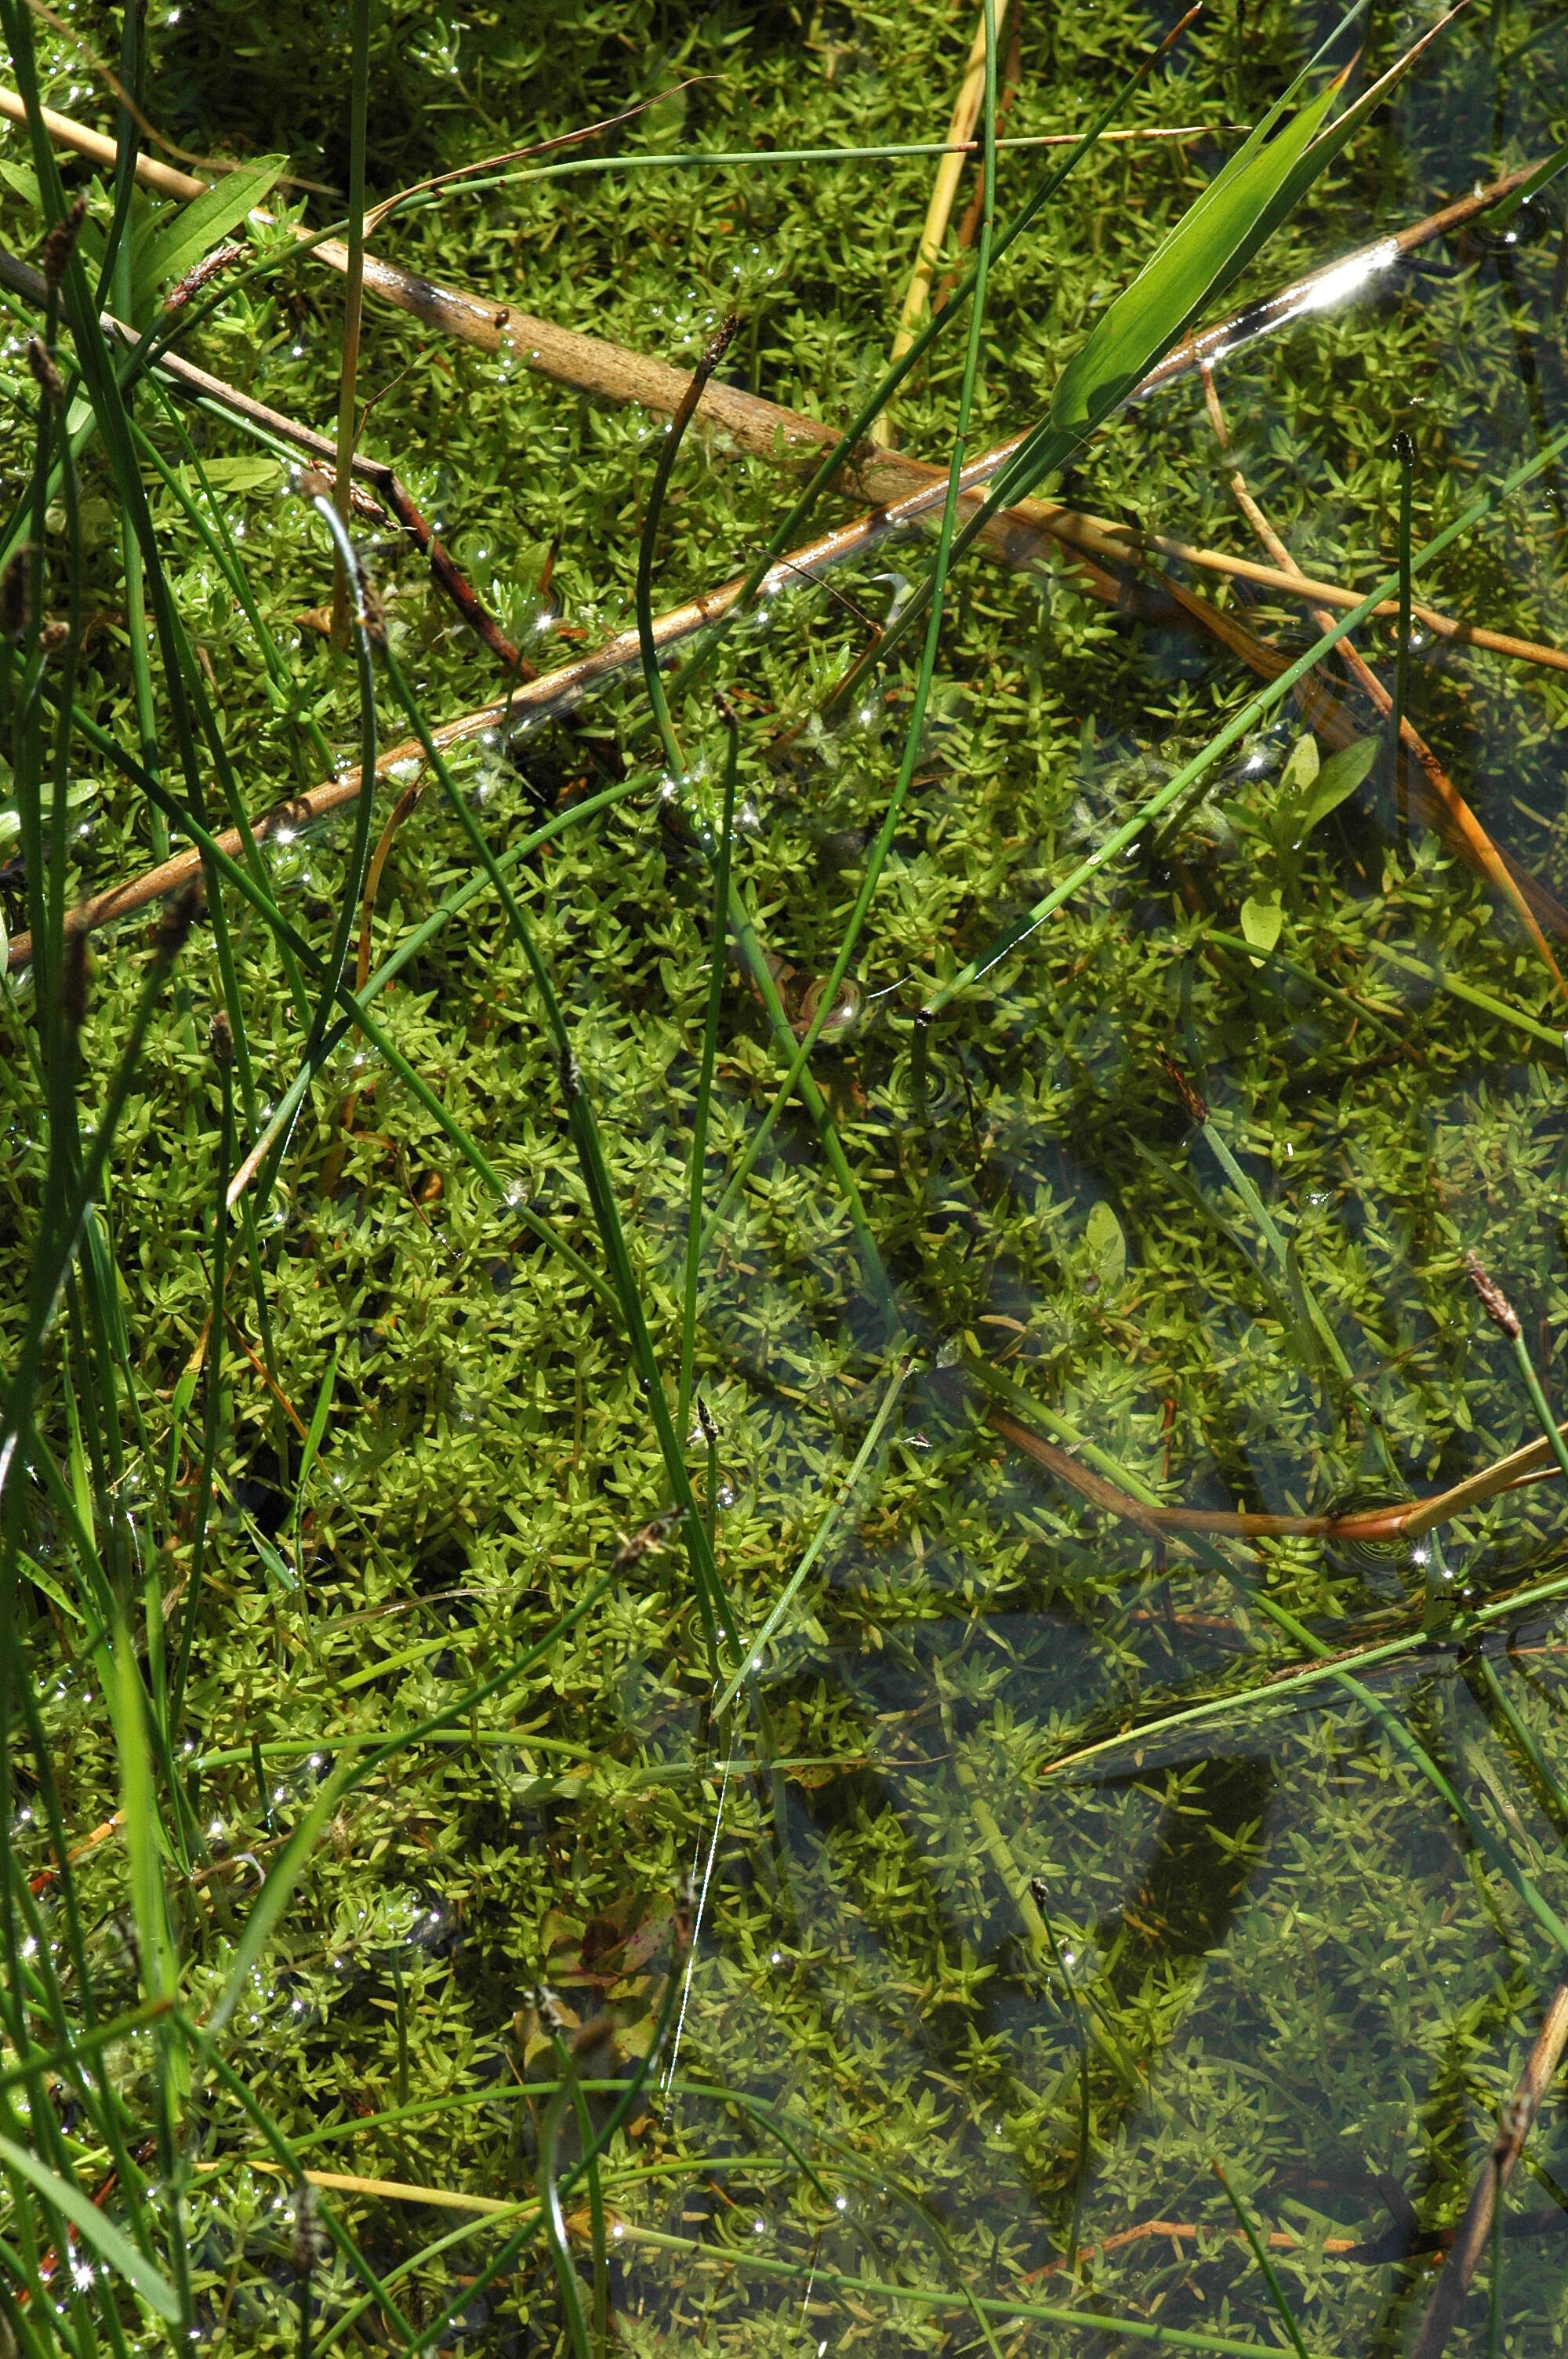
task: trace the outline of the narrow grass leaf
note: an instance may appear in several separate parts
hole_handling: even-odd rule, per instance
[[[145,1723],[146,1698],[130,1635],[123,1625],[115,1636],[112,1712],[120,1762],[122,1802],[131,1875],[132,1904],[140,1952],[143,1984],[148,1999],[172,1999],[177,1979],[161,1866],[158,1821]]]
[[[302,1511],[305,1487],[318,1455],[330,1412],[338,1371],[339,1353],[336,1345],[319,1389],[303,1447],[294,1505],[294,1520],[297,1531]]]
[[[1306,2347],[1266,2247],[1260,2237],[1246,2208],[1221,2164],[1216,2159],[1213,2164],[1214,2171],[1237,2217],[1268,2287],[1271,2297],[1299,2359],[1307,2359]]]
[[[70,2223],[110,2269],[121,2276],[164,2321],[178,2324],[180,2315],[179,2304],[172,2285],[81,2190],[44,2165],[34,2154],[0,2134],[0,2162],[27,2180]]]
[[[1336,85],[1330,84],[1263,148],[1234,158],[1112,306],[1063,372],[1053,395],[1049,419],[1055,432],[1079,439],[1117,408],[1161,353],[1173,343],[1208,296],[1239,267],[1237,257],[1254,249],[1280,216],[1278,199],[1290,185],[1334,101]]]
[[[252,210],[263,202],[285,168],[287,158],[270,155],[223,178],[182,209],[176,220],[153,222],[144,243],[133,247],[134,296],[139,310],[148,303],[158,288],[179,279],[247,218]]]

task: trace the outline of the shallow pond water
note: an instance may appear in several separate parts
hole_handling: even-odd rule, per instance
[[[53,1329],[22,1565],[27,1675],[69,1842],[82,1846],[67,1903],[41,1773],[23,1744],[12,1762],[18,1959],[45,1953],[68,2010],[145,1995],[146,1875],[156,1873],[184,2005],[227,2025],[177,2076],[150,2029],[108,2051],[139,2169],[185,2185],[189,2322],[199,2347],[1399,2354],[1413,2346],[1497,2123],[1568,1967],[1568,1577],[1553,1481],[1465,1500],[1430,1531],[1385,1527],[1536,1438],[1510,1341],[1486,1320],[1464,1258],[1474,1251],[1516,1310],[1536,1371],[1560,1393],[1567,1253],[1565,179],[1391,258],[1379,244],[1528,159],[1560,134],[1568,14],[1524,0],[1478,7],[1443,36],[1203,325],[1243,323],[1132,403],[1041,488],[1146,540],[1098,585],[1038,537],[1026,562],[977,551],[951,585],[932,704],[867,928],[795,1100],[758,1143],[784,1069],[826,987],[897,773],[915,682],[911,640],[838,695],[930,542],[872,542],[815,582],[804,573],[713,668],[739,718],[734,875],[760,963],[723,945],[692,1386],[676,1383],[727,730],[704,690],[680,701],[677,778],[633,666],[571,712],[453,755],[456,787],[496,853],[594,801],[508,873],[560,996],[565,1070],[492,889],[431,929],[375,1005],[422,1097],[379,1047],[344,1043],[232,1231],[210,1541],[178,1725],[166,1712],[200,1481],[213,1203],[226,1165],[207,1025],[222,988],[201,929],[151,1024],[89,1249],[115,1272],[124,1340],[73,1295]],[[841,423],[876,384],[913,264],[934,158],[601,176],[409,209],[376,245],[435,282],[690,366],[722,302],[741,314],[734,386]],[[375,53],[372,194],[598,119],[696,75],[623,136],[625,154],[938,138],[974,26],[925,6],[897,19],[619,5],[437,27],[392,8]],[[366,429],[542,670],[629,625],[639,538],[663,428],[373,307]],[[1103,149],[998,274],[970,451],[1033,423],[1064,360],[1332,28],[1325,6],[1216,8],[1129,108],[1202,135]],[[304,501],[230,475],[224,515],[276,667],[191,509],[148,471],[173,582],[252,815],[357,757],[353,671],[310,615],[330,596],[330,556]],[[345,29],[332,12],[232,7],[155,27],[152,112],[189,148],[277,147],[306,179],[341,182]],[[1322,634],[1279,549],[1317,581],[1365,592],[1397,564],[1402,466],[1418,549],[1514,470],[1542,463],[1417,575],[1416,600],[1514,643],[1411,633],[1405,708],[1474,823],[1428,823],[1437,790],[1340,651],[1108,859],[1104,845]],[[1568,2328],[1568,2152],[1549,2096],[1450,2347],[1481,2350],[1496,2270],[1497,2348],[1555,2349]],[[218,307],[195,355],[276,408],[319,425],[335,402],[338,283],[291,261]],[[654,585],[661,610],[744,570],[784,510],[771,460],[693,431],[673,479]],[[1181,10],[1022,12],[1003,130],[1078,130]],[[490,707],[509,683],[406,543],[365,527],[395,650],[433,723]],[[295,1080],[310,1025],[264,912],[226,901],[250,1063],[234,1089],[236,1153]],[[719,1590],[667,1515],[666,1471],[566,1103],[580,1079],[688,1468]],[[385,845],[366,973],[472,879],[474,854],[433,788]],[[158,1864],[126,1852],[103,1647],[84,1635],[108,1598],[132,1633],[163,1834]],[[124,748],[138,734],[124,585],[100,465],[83,603],[104,618],[82,692]],[[277,905],[324,956],[350,873],[342,815],[257,855]],[[100,747],[71,897],[139,873],[160,846],[146,803]],[[140,920],[101,937],[82,1103],[100,1103],[146,966]],[[19,1221],[10,1262],[16,1333],[47,1118],[20,1050],[4,1082]],[[892,435],[940,463],[959,396],[957,334],[898,397]],[[63,2080],[48,2097],[88,2196],[120,2167]],[[308,1822],[313,1846],[254,1958],[239,1947],[261,1881]],[[37,245],[20,135],[5,134],[0,244]],[[1438,13],[1374,7],[1362,23],[1379,71]],[[562,2181],[579,2334],[538,2213]],[[352,1792],[333,1781],[389,1734],[448,1715]],[[569,2177],[651,2058],[600,2174]],[[1369,620],[1354,644],[1391,687],[1397,624]],[[352,2229],[356,2264],[311,2240],[319,2200]],[[215,461],[243,448],[231,420],[188,413]],[[1269,309],[1273,290],[1351,256],[1309,301]],[[1038,159],[1005,149],[1004,218]],[[150,399],[136,411],[172,467],[175,429]]]

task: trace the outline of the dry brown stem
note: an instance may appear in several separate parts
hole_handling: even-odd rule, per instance
[[[1291,569],[1193,544],[1157,531],[1116,523],[1074,509],[1051,507],[1049,530],[1066,545],[1132,564],[1153,553],[1199,570],[1272,591],[1293,603],[1316,603],[1346,610],[1360,603],[1361,592]],[[1568,671],[1568,651],[1458,619],[1420,602],[1412,602],[1411,614],[1437,635],[1457,644],[1478,647],[1545,668]],[[1397,601],[1390,599],[1374,611],[1380,616],[1397,614]],[[1025,502],[1024,511],[1047,510],[1047,503]]]
[[[356,453],[352,464],[354,507],[363,516],[384,522],[384,510],[360,489],[373,484],[385,509],[403,526],[427,561],[433,579],[464,620],[505,667],[530,679],[537,675],[491,615],[389,463]],[[309,456],[330,494],[336,484],[336,447],[331,439],[272,408],[170,350],[159,355],[156,370],[189,398],[214,403]],[[8,254],[0,251],[0,282],[30,301],[43,300],[44,284],[41,275]],[[103,313],[100,324],[128,350],[135,350],[142,339],[111,313]]]
[[[364,285],[384,301],[488,353],[509,348],[532,370],[580,391],[673,416],[690,380],[686,373],[644,354],[555,325],[519,310],[444,288],[367,254]],[[1399,233],[1336,259],[1179,346],[1133,390],[1134,400],[1278,327],[1353,292],[1411,251],[1476,217],[1519,185],[1531,168],[1525,166]],[[1358,592],[1152,533],[1133,531],[1046,503],[1029,500],[995,520],[984,538],[992,553],[1005,556],[1011,518],[1054,538],[1114,571],[1154,550],[1189,564],[1344,608],[1358,603]],[[750,454],[789,462],[811,456],[838,440],[834,428],[732,386],[710,381],[704,390],[697,418]],[[934,509],[943,499],[946,472],[868,445],[852,456],[845,479],[869,501],[901,502],[926,484]],[[1435,634],[1518,658],[1568,670],[1568,654],[1419,606],[1414,610]],[[52,138],[101,162],[114,163],[114,141],[47,108],[43,118]],[[188,200],[200,193],[202,182],[140,156],[136,175],[160,192]],[[1016,436],[976,459],[964,474],[971,491],[993,475],[1019,446]],[[347,269],[347,247],[331,240],[313,249],[330,267]],[[0,114],[22,122],[26,114],[16,94],[0,88]],[[169,353],[163,365],[178,375],[177,356]],[[865,521],[869,534],[879,529],[875,516]],[[222,398],[215,380],[204,389]]]
[[[505,699],[490,702],[434,730],[435,743],[442,752],[525,719],[564,713],[593,690],[640,662],[638,634],[627,629],[550,674],[530,677]],[[1162,620],[1178,611],[1211,632],[1265,678],[1277,677],[1288,659],[1238,622],[1167,580],[1153,590],[1129,576],[1121,548],[1101,567],[1075,543],[1067,550],[1085,589],[1124,611]],[[778,560],[762,587],[765,602],[849,559],[861,557],[881,539],[924,523],[942,491],[939,478],[935,493],[924,480],[917,492],[829,532]],[[176,890],[200,870],[200,854],[189,851],[92,897],[66,914],[67,933],[95,930]],[[258,844],[313,824],[354,799],[360,774],[354,769],[275,806],[252,822]],[[1021,568],[1042,562],[1055,538],[1034,523],[1033,501],[994,517],[980,544],[1004,563]],[[654,617],[654,639],[663,653],[734,610],[744,582],[739,577]],[[1346,742],[1354,729],[1331,697],[1307,706],[1311,724],[1337,742]],[[1545,921],[1568,933],[1568,918],[1532,880],[1514,873]],[[418,743],[410,739],[386,749],[377,761],[383,777],[420,758]],[[31,958],[30,937],[23,932],[11,939],[7,962],[15,970]],[[236,832],[225,830],[215,840],[232,856],[242,849]],[[355,462],[392,496],[378,462]],[[182,363],[188,380],[210,387],[219,383]],[[308,429],[296,429],[301,447],[308,447]],[[9,275],[0,256],[0,280]]]
[[[1278,677],[1286,657],[1193,592],[1160,576],[1152,593],[1132,576],[1150,549],[1336,604],[1354,603],[1357,593],[1119,527],[1042,501],[1027,500],[989,520],[978,545],[1010,567],[1039,564],[1053,543],[1065,549],[1084,589],[1127,612],[1165,620],[1177,612],[1220,640],[1264,678]],[[539,339],[522,355],[542,373],[592,393],[673,415],[690,384],[689,375],[658,361],[428,284],[367,255],[365,285],[433,325],[492,353],[535,330]],[[517,715],[565,712],[591,689],[639,660],[636,634],[625,632],[542,679],[535,677],[484,611],[388,466],[357,457],[354,473],[373,483],[425,548],[437,580],[502,662],[528,675],[515,696],[460,717],[436,734],[443,748],[462,743]],[[778,560],[763,594],[775,595],[793,582],[867,552],[883,538],[926,523],[945,499],[946,472],[894,453],[863,449],[850,458],[849,479],[881,506]],[[837,439],[830,427],[710,380],[696,412],[745,450],[784,460],[818,451]],[[1525,177],[1524,168],[1376,246],[1303,278],[1201,341],[1249,332],[1255,318],[1287,319],[1310,309],[1325,285],[1392,249],[1405,253],[1498,201]],[[332,455],[327,440],[268,409],[169,351],[157,365],[187,391],[222,403],[320,460]],[[91,930],[176,889],[200,864],[189,853],[94,897],[67,916],[68,931]],[[258,840],[323,818],[358,793],[357,770],[274,808],[255,823]],[[663,650],[733,609],[741,584],[732,581],[656,618],[655,638]],[[1016,437],[965,467],[960,512],[972,512],[981,486],[1018,445]],[[61,116],[49,116],[50,135],[87,154],[113,157],[114,144]],[[1568,918],[1533,881],[1512,869],[1513,880],[1543,924],[1568,933]],[[1141,392],[1201,364],[1199,340],[1189,341],[1146,378]],[[25,265],[0,254],[0,281],[32,298],[41,282]],[[1307,714],[1314,726],[1342,743],[1350,731],[1329,698]],[[160,165],[146,177],[170,194],[195,195],[201,185]],[[380,757],[382,774],[417,756],[417,746],[406,742]],[[31,942],[24,933],[9,944],[9,966],[26,964]],[[21,102],[0,89],[0,113],[16,115]],[[1509,641],[1508,651],[1565,658]],[[231,853],[239,843],[228,832],[217,839]],[[1470,636],[1470,625],[1449,624],[1454,636]]]
[[[610,342],[556,326],[512,305],[440,287],[367,254],[363,274],[366,290],[446,333],[493,355],[508,348],[530,369],[576,389],[615,401],[633,401],[666,416],[673,414],[688,380],[687,373]],[[1525,165],[1399,232],[1337,258],[1176,346],[1133,390],[1129,400],[1140,398],[1301,316],[1346,299],[1408,254],[1474,219],[1521,185],[1534,166]],[[799,457],[837,440],[835,429],[723,384],[709,383],[697,414],[699,421],[728,433],[740,448],[764,457]],[[46,108],[43,120],[51,138],[102,163],[114,163],[114,140]],[[189,200],[201,193],[203,182],[139,156],[136,176],[162,193]],[[978,459],[972,483],[986,480],[1004,464],[1022,438],[1015,437]],[[313,246],[315,256],[340,272],[348,268],[347,246],[339,240]],[[0,115],[25,122],[25,110],[16,92],[0,88]],[[866,485],[869,498],[889,498],[913,488],[906,479]],[[873,464],[909,464],[870,451]]]
[[[523,720],[567,712],[594,689],[640,662],[638,634],[628,628],[588,654],[432,731],[435,744],[443,752]],[[862,555],[881,538],[922,523],[931,502],[924,488],[917,495],[821,537],[779,561],[763,582],[763,600],[775,597],[848,558]],[[177,890],[200,869],[200,854],[183,852],[78,904],[64,919],[67,935],[92,931]],[[257,844],[290,835],[328,817],[358,796],[357,767],[276,805],[252,821],[252,831]],[[733,611],[744,584],[741,576],[654,617],[654,642],[663,652]],[[1041,561],[1049,543],[1023,518],[998,517],[992,546],[1004,561],[1020,565]],[[1087,586],[1111,603],[1155,614],[1170,610],[1138,603],[1138,585],[1130,585],[1086,565]],[[386,777],[422,758],[417,740],[406,740],[385,749],[378,757],[378,776]],[[11,939],[7,962],[13,969],[26,964],[31,956],[30,936],[23,932]],[[214,838],[223,851],[233,856],[242,849],[237,832],[228,829]]]
[[[1471,2201],[1427,2310],[1411,2353],[1411,2359],[1439,2359],[1457,2318],[1477,2263],[1488,2242],[1499,2191],[1507,2184],[1568,2042],[1568,1984],[1557,1985],[1530,2057],[1512,2096],[1502,2110],[1498,2136],[1476,2182]]]
[[[1007,1443],[1095,1506],[1153,1536],[1189,1533],[1248,1538],[1313,1538],[1372,1544],[1415,1538],[1505,1491],[1552,1477],[1558,1471],[1544,1437],[1441,1493],[1338,1516],[1292,1515],[1158,1506],[1139,1499],[1030,1430],[997,1406],[986,1409],[987,1420]]]
[[[1464,796],[1454,784],[1428,744],[1405,715],[1400,719],[1400,744],[1417,758],[1431,795],[1411,797],[1411,806],[1426,803],[1420,815],[1488,878],[1516,911],[1561,996],[1568,1000],[1568,987],[1526,892]],[[1236,503],[1273,560],[1286,575],[1300,572],[1288,548],[1276,534],[1238,470],[1230,475],[1230,488]],[[1347,636],[1339,642],[1339,653],[1359,688],[1384,719],[1392,712],[1393,698]],[[1221,449],[1228,452],[1229,440],[1210,364],[1203,365],[1206,403]],[[1314,603],[1308,608],[1318,627],[1325,632],[1333,627],[1333,613]]]

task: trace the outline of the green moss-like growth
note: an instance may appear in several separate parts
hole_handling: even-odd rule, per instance
[[[158,978],[145,911],[96,937],[79,1035],[60,914],[140,873],[181,818],[256,814],[359,759],[353,655],[314,627],[332,595],[331,548],[276,443],[144,377],[125,397],[141,443],[52,411],[39,474],[39,388],[25,356],[44,315],[6,304],[5,919],[48,954],[10,973],[0,1326],[5,1332],[10,1823],[0,2011],[0,2308],[28,2354],[456,2348],[494,2354],[1087,2350],[1109,2332],[1271,2348],[1284,2330],[1211,2161],[1274,2243],[1282,2295],[1310,2351],[1405,2348],[1554,1980],[1568,1912],[1559,1584],[1568,1576],[1550,1485],[1505,1492],[1417,1543],[1152,1532],[1010,1447],[988,1409],[1162,1503],[1303,1519],[1459,1484],[1538,1429],[1517,1369],[1464,1281],[1468,1249],[1504,1284],[1549,1397],[1563,1407],[1563,1006],[1510,908],[1447,842],[1397,810],[1390,763],[1316,793],[1322,765],[1379,719],[1330,657],[1309,721],[1291,698],[925,1028],[931,996],[1079,864],[1258,693],[1239,655],[1156,584],[1092,596],[1063,554],[1013,569],[962,556],[949,588],[909,794],[812,1065],[852,1188],[798,1098],[783,1112],[733,1202],[703,1238],[688,1430],[674,1437],[699,1516],[677,1514],[626,1305],[634,1298],[672,1417],[681,1360],[689,1158],[712,961],[723,963],[703,1198],[711,1222],[786,1062],[731,927],[715,942],[728,698],[739,738],[733,877],[786,1016],[801,1033],[817,1006],[909,740],[918,634],[833,692],[926,571],[933,540],[892,539],[817,582],[800,576],[672,695],[686,772],[669,776],[634,665],[574,711],[463,743],[451,782],[494,856],[562,826],[429,933],[335,1048],[222,1240],[223,1182],[296,1079],[357,876],[350,817],[274,839]],[[439,284],[690,367],[732,308],[730,383],[834,426],[882,376],[936,161],[930,153],[703,163],[705,154],[896,147],[942,137],[974,18],[925,5],[898,11],[513,4],[448,21],[386,0],[369,53],[372,199],[654,102],[572,152],[497,168],[394,213],[372,250]],[[1106,424],[1044,489],[1195,547],[1260,556],[1227,487],[1238,469],[1295,560],[1369,588],[1397,564],[1402,427],[1413,441],[1417,548],[1564,424],[1561,188],[1243,343],[1218,373],[1228,454],[1190,375]],[[633,620],[633,581],[665,422],[494,358],[372,299],[360,357],[362,450],[393,465],[504,633],[542,670]],[[342,282],[295,249],[350,175],[348,13],[309,1],[155,9],[132,70],[157,130],[187,151],[288,155],[277,223],[197,298],[189,355],[229,385],[324,433],[336,417]],[[1061,367],[1307,57],[1297,7],[1212,10],[1159,66],[1121,125],[1187,133],[1105,142],[997,266],[972,386],[971,452],[1047,409]],[[1542,0],[1462,19],[1331,166],[1223,309],[1552,148],[1568,35]],[[1418,634],[1409,713],[1501,849],[1568,899],[1564,671]],[[1494,632],[1566,645],[1553,462],[1458,538],[1415,595]],[[695,426],[657,520],[656,607],[743,571],[799,480]],[[1080,131],[1177,12],[1023,8],[1001,83],[1008,139]],[[495,701],[508,682],[404,533],[355,521],[396,663],[432,727]],[[1550,2106],[1510,2190],[1501,2347],[1556,2348],[1564,2197]],[[483,865],[438,780],[396,828],[378,875],[370,973]],[[90,55],[119,55],[113,11],[38,19],[42,98],[114,126]],[[1292,662],[1321,635],[1279,592],[1161,559],[1173,585]],[[966,378],[957,324],[896,395],[901,450],[945,463]],[[24,128],[0,136],[0,247],[34,260],[52,196]],[[62,158],[92,257],[114,214],[113,175]],[[104,1108],[119,1105],[105,1164],[76,1239],[59,1235]],[[130,2241],[174,2304],[146,2304],[94,2223]],[[1040,168],[1007,145],[997,168],[1004,223]],[[382,745],[407,736],[387,664],[373,655]],[[75,1249],[37,1355],[36,1274]],[[644,2062],[648,2080],[589,2170],[569,2176]],[[823,1523],[832,1527],[765,1644],[757,1637]],[[1422,28],[1374,12],[1369,68]],[[1391,684],[1388,618],[1356,635]]]

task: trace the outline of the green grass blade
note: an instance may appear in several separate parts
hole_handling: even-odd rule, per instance
[[[1262,221],[1273,226],[1275,203],[1322,125],[1336,94],[1333,84],[1306,105],[1268,145],[1233,159],[1117,299],[1062,372],[1053,394],[1048,418],[1054,435],[1075,444],[1114,410],[1152,365],[1178,338],[1216,288],[1220,288]]]
[[[297,1536],[303,1509],[305,1486],[320,1448],[331,1409],[338,1371],[340,1347],[335,1345],[319,1391],[303,1448],[297,1483],[293,1511],[293,1521]]]
[[[129,1635],[122,1624],[114,1637],[112,1711],[121,1769],[122,1805],[131,1875],[132,1902],[146,1999],[171,2002],[176,1993],[178,1977],[161,1865],[162,1846],[144,1716],[147,1701]]]
[[[856,1491],[859,1482],[875,1451],[914,1364],[907,1354],[900,1363],[837,1497],[823,1518],[806,1552],[753,1639],[746,1647],[741,1667],[733,1676],[715,1708],[716,1716],[722,1716],[752,1673],[759,1667],[763,1649],[773,1638]]]
[[[1244,2233],[1282,2323],[1299,2359],[1307,2359],[1306,2346],[1267,2249],[1260,2238],[1249,2214],[1220,2162],[1216,2158],[1211,2165]]]
[[[92,2247],[105,2266],[124,2279],[157,2315],[173,2325],[180,2322],[179,2300],[169,2282],[79,2188],[45,2166],[34,2154],[0,2134],[0,2163],[25,2180],[71,2224],[81,2240]]]
[[[686,1434],[691,1401],[702,1224],[702,1204],[710,1103],[725,979],[725,957],[739,747],[739,725],[731,712],[727,713],[727,750],[715,875],[708,986],[689,1153],[687,1236],[676,1415],[677,1431]]]

